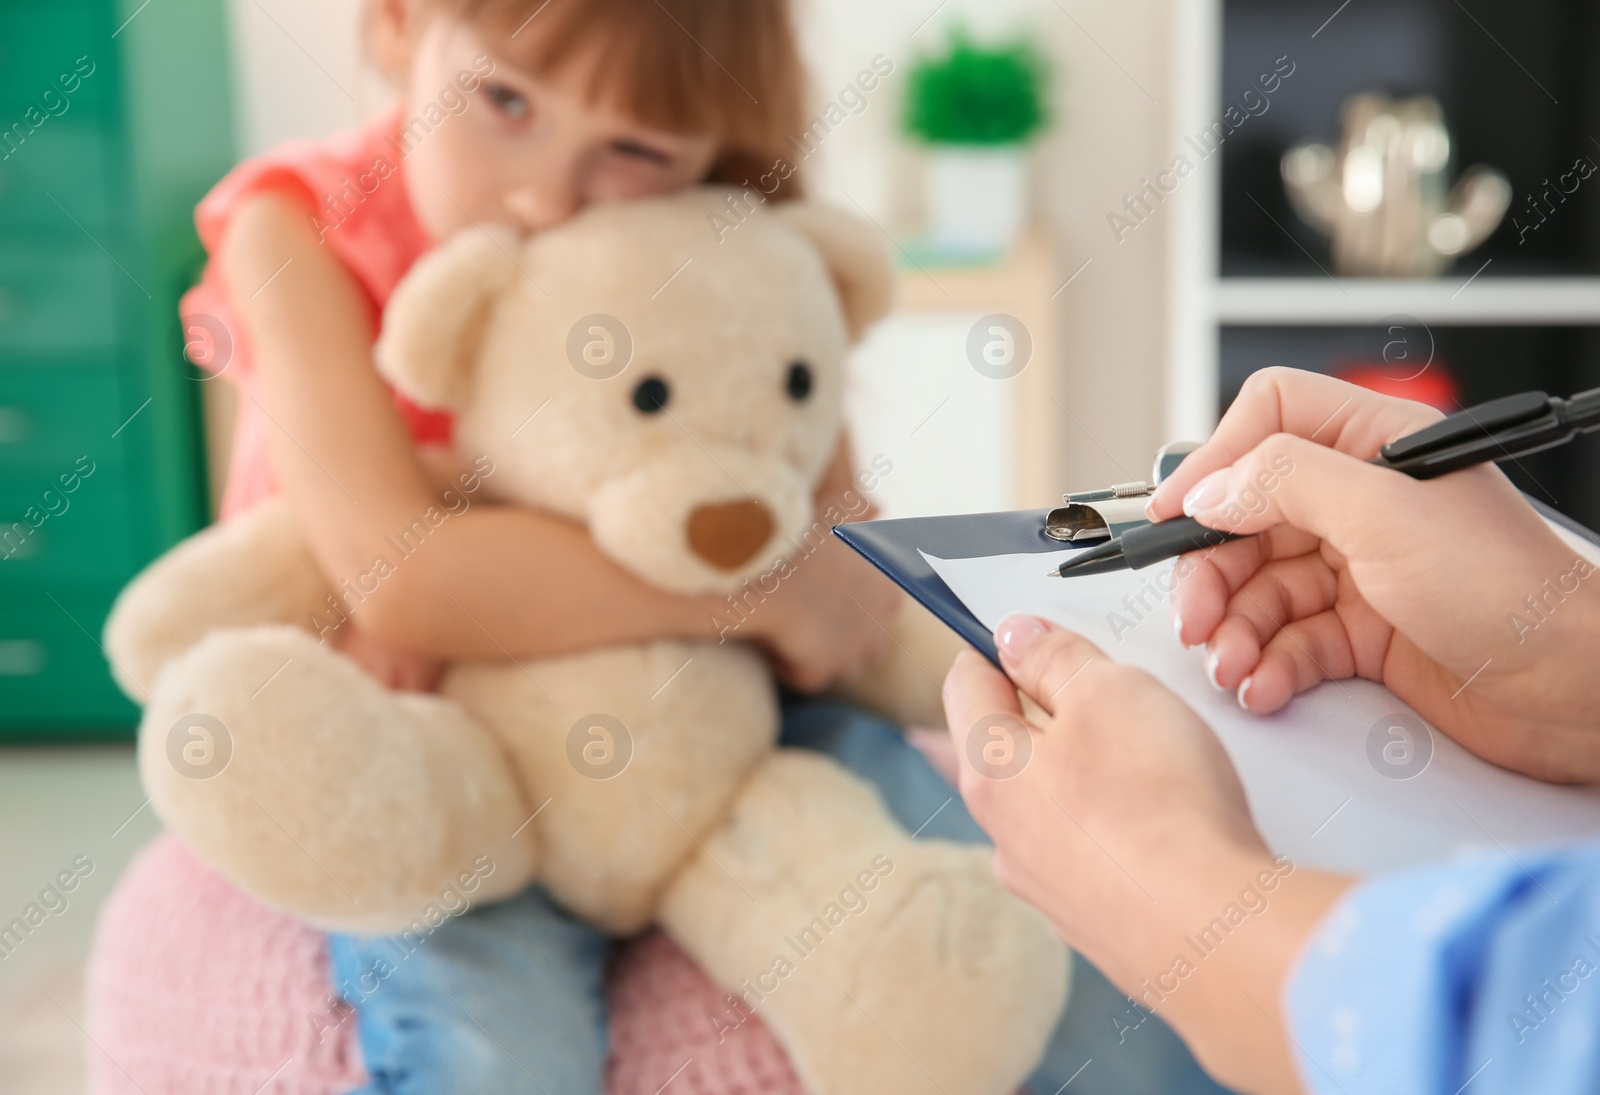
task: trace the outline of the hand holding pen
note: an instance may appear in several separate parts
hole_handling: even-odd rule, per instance
[[[1359,676],[1383,682],[1433,725],[1495,763],[1545,778],[1600,778],[1600,674],[1572,672],[1565,652],[1600,625],[1600,574],[1558,536],[1493,464],[1485,462],[1426,482],[1368,463],[1385,444],[1439,422],[1438,412],[1315,374],[1271,368],[1252,375],[1213,436],[1159,485],[1149,504],[1150,517],[1161,522],[1188,514],[1204,525],[1228,526],[1241,537],[1191,557],[1195,565],[1181,568],[1173,599],[1175,632],[1186,645],[1206,644],[1211,678],[1253,712],[1270,713],[1322,680]]]
[[[1539,392],[1523,393],[1462,410],[1382,446],[1370,464],[1420,479],[1431,479],[1473,466],[1526,455],[1563,444],[1584,433],[1600,430],[1600,388],[1564,399]],[[1216,546],[1235,538],[1241,512],[1224,513],[1222,524],[1201,522],[1193,514],[1203,498],[1185,499],[1184,516],[1130,529],[1121,536],[1059,564],[1057,576],[1083,576],[1123,569],[1138,569],[1192,551]],[[1280,466],[1264,470],[1241,499],[1248,502],[1275,488]]]

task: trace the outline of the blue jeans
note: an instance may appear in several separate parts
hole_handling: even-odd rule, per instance
[[[611,939],[566,915],[535,886],[515,899],[469,911],[422,939],[330,937],[333,977],[356,1008],[359,1040],[371,1080],[356,1095],[601,1095],[608,1034],[602,979]],[[1034,1095],[1058,1095],[1069,1081],[1071,1094],[1160,1092],[1164,1095],[1211,1095],[1225,1091],[1205,1076],[1178,1038],[1158,1019],[1138,1009],[1094,968],[1075,956],[1070,1004],[1029,1086]],[[987,844],[988,840],[954,791],[892,724],[848,705],[810,700],[785,709],[781,744],[825,753],[875,786],[898,822],[920,837]]]

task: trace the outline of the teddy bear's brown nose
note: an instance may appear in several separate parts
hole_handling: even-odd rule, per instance
[[[773,518],[765,505],[752,499],[731,502],[702,505],[691,511],[687,522],[688,542],[693,555],[721,570],[734,570],[748,562],[769,540],[774,528]]]

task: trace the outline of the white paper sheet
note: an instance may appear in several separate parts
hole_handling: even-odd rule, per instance
[[[1184,650],[1171,632],[1169,587],[1173,562],[1141,570],[1073,579],[1050,578],[1045,572],[1071,552],[952,560],[923,556],[975,616],[991,629],[1013,610],[1043,616],[1084,634],[1117,660],[1144,667],[1176,691],[1214,728],[1238,769],[1259,826],[1273,849],[1308,865],[1343,871],[1373,871],[1479,853],[1516,857],[1518,848],[1600,835],[1600,789],[1551,786],[1510,773],[1476,758],[1435,728],[1427,727],[1411,749],[1389,729],[1398,713],[1422,725],[1422,720],[1384,686],[1363,680],[1325,681],[1272,716],[1253,716],[1240,709],[1232,693],[1217,692],[1206,679],[1203,648]],[[1562,531],[1576,549],[1600,563],[1600,549]],[[1422,753],[1432,749],[1426,765],[1415,771]]]

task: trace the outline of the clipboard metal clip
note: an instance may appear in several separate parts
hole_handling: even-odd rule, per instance
[[[1191,451],[1199,447],[1200,442],[1178,441],[1163,446],[1156,454],[1151,481],[1134,481],[1086,491],[1070,492],[1063,496],[1063,505],[1048,512],[1044,533],[1051,539],[1079,546],[1090,546],[1120,535],[1128,529],[1150,523],[1144,512],[1148,497]]]

